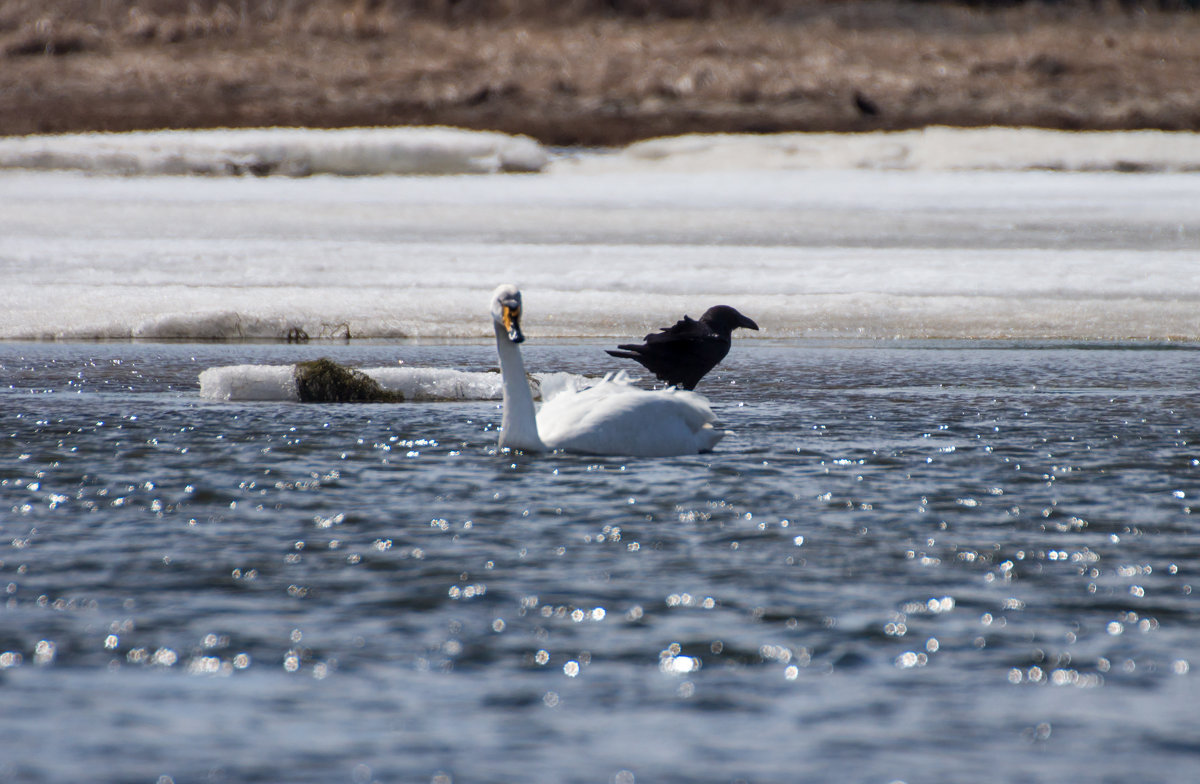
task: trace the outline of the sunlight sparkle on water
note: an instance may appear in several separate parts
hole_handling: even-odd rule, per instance
[[[233,353],[276,361],[294,348],[264,345],[188,347],[94,345],[37,349],[67,356],[142,353],[165,365],[163,386],[134,394],[69,395],[39,367],[1,384],[3,429],[16,440],[0,488],[10,519],[0,519],[0,633],[10,733],[45,734],[82,699],[132,713],[121,737],[149,757],[171,755],[177,780],[209,778],[214,747],[233,778],[252,779],[263,750],[298,784],[344,778],[358,760],[371,761],[371,778],[425,781],[441,769],[461,780],[517,780],[533,766],[555,780],[604,780],[626,765],[642,780],[786,780],[793,772],[818,779],[844,761],[836,749],[869,711],[924,718],[855,737],[864,779],[918,778],[903,760],[920,760],[937,780],[968,780],[980,755],[1007,759],[1014,780],[1060,780],[1093,760],[1131,782],[1148,761],[1127,738],[1157,739],[1153,763],[1183,782],[1196,763],[1182,719],[1195,701],[1192,531],[1182,506],[1194,493],[1194,349],[818,346],[736,344],[720,373],[739,382],[705,390],[739,434],[710,456],[659,461],[494,454],[494,402],[357,407],[196,400],[194,368]],[[494,346],[338,345],[337,349],[376,363],[400,355],[479,369],[494,361]],[[209,721],[217,712],[256,723],[284,704],[295,706],[296,733],[243,743],[239,724]],[[604,363],[599,346],[545,346],[546,363],[589,369]],[[1037,760],[1025,760],[1021,727],[1060,726]],[[644,741],[662,721],[679,728],[677,757]],[[113,742],[109,729],[74,725],[89,748]],[[706,752],[717,735],[740,753],[728,764]],[[397,735],[372,731],[390,721],[406,735],[404,758],[393,756]],[[938,742],[952,733],[974,751],[961,760]],[[991,451],[969,441],[983,421]],[[127,770],[125,778],[153,778],[159,770]]]
[[[681,654],[681,646],[677,643],[673,643],[659,653],[659,667],[662,672],[673,675],[682,675],[699,670],[701,666],[701,659]]]

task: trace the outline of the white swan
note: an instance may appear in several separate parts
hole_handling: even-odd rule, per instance
[[[558,450],[588,454],[638,456],[673,456],[710,451],[726,432],[713,427],[714,416],[706,400],[696,393],[672,389],[647,391],[610,377],[597,385],[580,391],[565,390],[546,402],[536,414],[519,345],[525,339],[520,329],[521,293],[517,287],[507,283],[495,289],[491,304],[503,384],[503,413],[499,447],[536,452]]]

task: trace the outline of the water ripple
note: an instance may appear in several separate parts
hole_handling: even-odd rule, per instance
[[[0,675],[12,708],[4,728],[19,744],[59,726],[55,716],[86,708],[112,721],[67,727],[81,745],[48,768],[25,757],[0,769],[0,780],[64,781],[82,775],[96,749],[129,744],[145,762],[123,768],[132,777],[210,775],[205,751],[222,746],[226,775],[239,780],[336,780],[357,765],[396,779],[509,780],[536,768],[555,781],[590,780],[575,770],[633,771],[645,780],[785,779],[795,753],[815,775],[895,754],[916,754],[935,780],[957,780],[970,759],[939,756],[929,737],[956,737],[982,757],[1020,758],[1033,742],[1062,753],[1012,770],[1015,777],[1050,781],[1097,754],[1111,770],[1133,773],[1126,715],[1139,739],[1156,738],[1159,770],[1190,771],[1198,760],[1173,723],[1193,701],[1197,614],[1191,591],[1200,564],[1198,411],[1186,352],[765,347],[736,351],[706,391],[719,415],[737,431],[712,455],[656,460],[500,453],[494,402],[381,406],[210,403],[195,396],[196,367],[257,358],[279,362],[280,347],[168,347],[104,346],[4,350],[0,419],[7,445],[0,455]],[[260,725],[282,713],[293,717],[293,733],[249,743],[214,717],[235,714]],[[484,364],[487,347],[422,348],[445,365]],[[588,369],[595,346],[556,349],[574,372]],[[910,768],[867,762],[864,776],[893,780]],[[663,727],[677,727],[672,751],[656,752]],[[175,714],[180,699],[207,729],[198,730]],[[268,773],[257,767],[265,748],[283,762]],[[379,362],[390,348],[360,348],[362,360]]]

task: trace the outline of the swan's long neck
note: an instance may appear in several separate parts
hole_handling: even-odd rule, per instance
[[[545,447],[538,434],[533,396],[527,378],[519,346],[511,341],[501,325],[496,324],[497,347],[503,383],[503,400],[502,431],[499,438],[499,447],[532,451],[546,451]]]

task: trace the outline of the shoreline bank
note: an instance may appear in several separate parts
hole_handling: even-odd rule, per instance
[[[909,3],[813,4],[806,12],[784,17],[744,14],[717,19],[664,19],[588,16],[569,21],[516,17],[450,21],[405,13],[386,5],[314,4],[307,15],[254,21],[219,3],[210,12],[128,10],[94,18],[68,13],[71,0],[51,0],[34,13],[0,19],[0,135],[220,127],[335,127],[437,125],[525,134],[551,146],[617,146],[648,138],[689,133],[857,132],[945,127],[1015,126],[1072,130],[1200,130],[1200,13],[1134,13],[1039,6],[1000,10]]]

